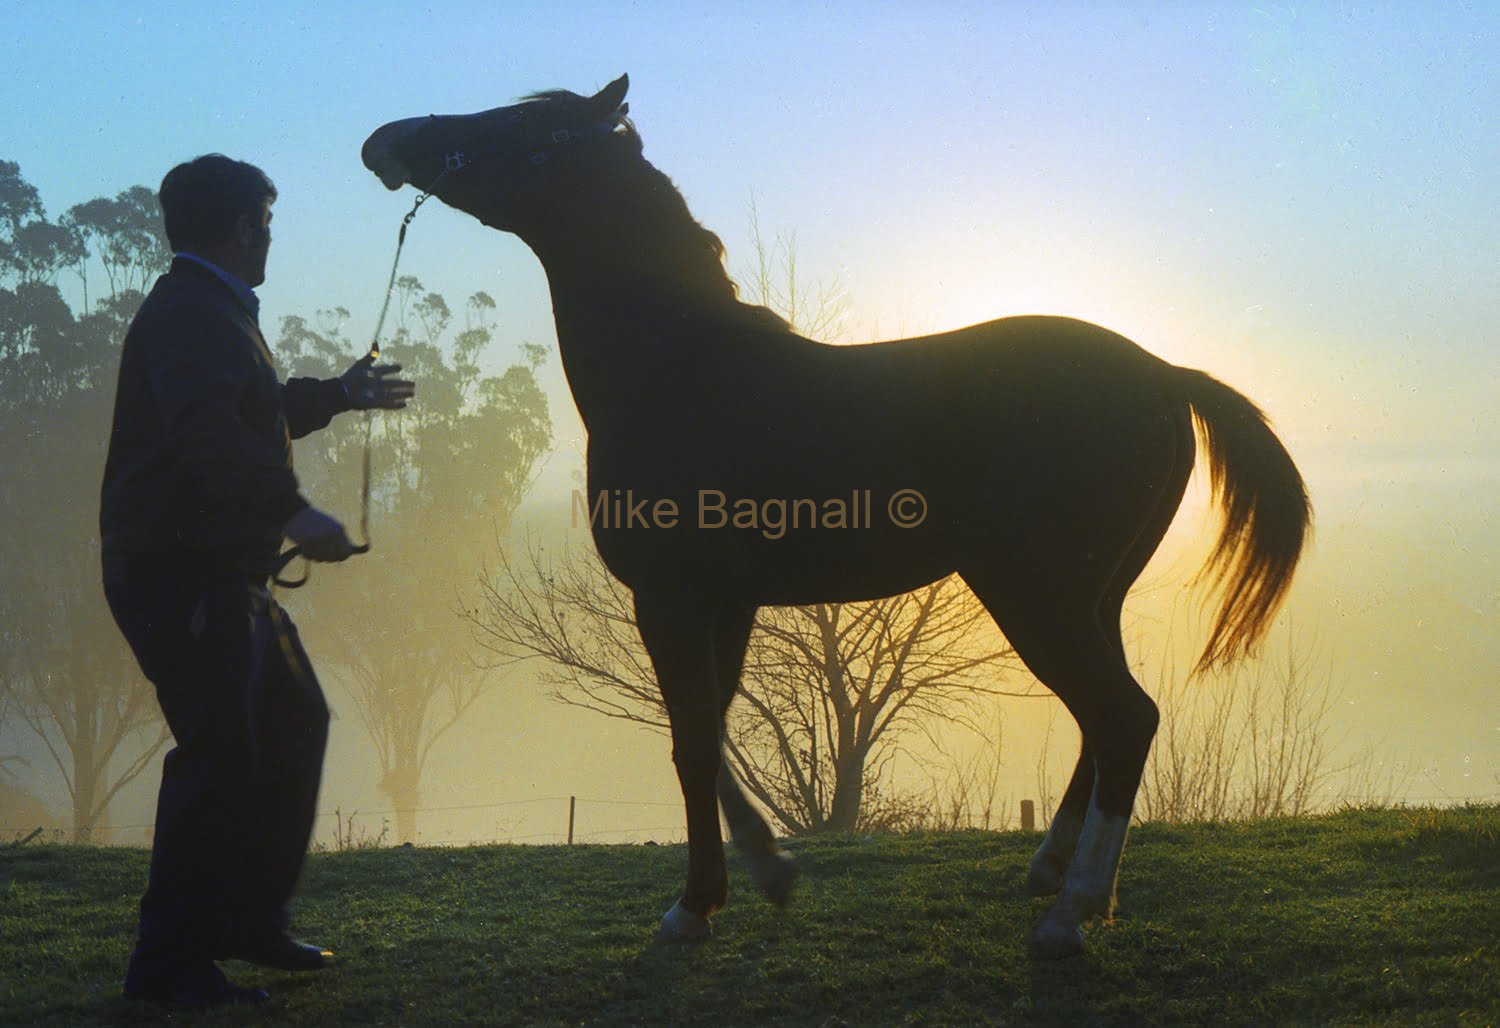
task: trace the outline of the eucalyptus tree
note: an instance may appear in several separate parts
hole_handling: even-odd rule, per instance
[[[399,362],[419,386],[415,401],[400,413],[375,416],[369,434],[372,453],[369,517],[373,549],[344,566],[317,568],[305,596],[289,602],[307,603],[312,646],[330,656],[328,671],[345,688],[375,749],[380,771],[379,790],[394,807],[396,840],[415,839],[423,778],[435,747],[496,681],[478,664],[462,612],[484,552],[507,530],[513,514],[529,489],[553,438],[546,398],[535,377],[544,355],[540,347],[523,343],[503,371],[488,375],[481,365],[496,340],[495,303],[485,292],[475,293],[456,315],[441,294],[428,291],[411,275],[397,280],[394,329],[381,358]],[[344,512],[347,524],[356,525],[355,498],[360,496],[366,434],[364,421],[346,418],[298,443],[298,469],[308,494]],[[276,352],[292,374],[333,374],[359,349],[341,331],[347,310],[284,319]]]
[[[25,180],[16,163],[0,161],[0,431],[17,454],[0,483],[0,514],[8,528],[0,544],[0,621],[4,647],[0,663],[0,688],[6,689],[12,722],[31,735],[62,780],[69,798],[72,834],[81,841],[94,838],[118,792],[146,768],[167,738],[150,688],[115,629],[101,592],[97,538],[98,489],[105,457],[119,342],[150,275],[165,269],[167,249],[158,227],[140,221],[141,187],[123,194],[134,200],[78,205],[93,211],[86,232],[72,215],[49,221],[37,189]],[[57,281],[69,269],[85,276],[91,262],[116,263],[130,253],[134,274],[109,278],[109,288],[90,309],[73,310]]]

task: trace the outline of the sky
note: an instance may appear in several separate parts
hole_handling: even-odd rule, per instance
[[[725,239],[731,274],[748,268],[751,203],[767,236],[795,235],[800,271],[848,301],[835,342],[927,333],[1021,312],[1068,314],[1105,324],[1173,362],[1207,369],[1264,406],[1310,482],[1317,535],[1287,613],[1318,642],[1346,693],[1348,735],[1409,765],[1415,799],[1495,798],[1500,787],[1500,283],[1500,8],[1488,4],[934,3],[453,3],[8,3],[0,24],[0,159],[17,161],[54,216],[75,203],[159,180],[175,162],[215,150],[261,165],[280,189],[262,322],[343,305],[354,340],[372,331],[400,220],[414,196],[389,194],[359,163],[359,145],[376,126],[402,116],[478,111],[545,87],[590,91],[628,71],[631,112],[651,161],[674,178],[698,219]],[[414,222],[402,268],[454,301],[482,288],[499,302],[501,364],[524,342],[554,342],[544,276],[524,245],[434,202]],[[554,356],[546,371],[559,444],[528,510],[565,506],[583,437]],[[1184,547],[1210,529],[1183,517],[1174,531]],[[670,777],[657,773],[647,794],[671,798]]]

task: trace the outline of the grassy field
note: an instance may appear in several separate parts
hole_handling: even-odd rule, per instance
[[[658,946],[651,941],[657,919],[675,897],[686,863],[684,847],[606,846],[366,850],[312,855],[298,906],[297,933],[338,950],[337,967],[306,977],[227,964],[231,977],[272,991],[270,1007],[172,1017],[175,1022],[307,1024],[617,1023],[622,1024],[1180,1023],[1491,1024],[1500,1022],[1500,806],[1444,810],[1352,811],[1323,817],[1215,825],[1138,827],[1127,849],[1117,921],[1091,930],[1088,956],[1059,964],[1035,965],[1024,958],[1026,931],[1044,907],[1020,889],[1035,835],[978,833],[832,838],[793,842],[804,875],[792,909],[779,912],[753,893],[739,865],[731,866],[733,897],[705,945]],[[163,1014],[118,998],[147,858],[145,851],[33,845],[0,850],[0,1023],[78,1025],[147,1023]]]

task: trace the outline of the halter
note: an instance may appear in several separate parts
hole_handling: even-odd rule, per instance
[[[430,195],[446,175],[466,169],[481,160],[510,159],[524,156],[530,165],[539,166],[547,162],[554,151],[596,136],[614,134],[623,123],[628,112],[628,104],[622,104],[611,117],[579,128],[535,129],[523,127],[520,137],[491,145],[473,156],[458,147],[444,151],[443,169],[425,189],[424,195],[418,199],[417,206]],[[439,122],[440,116],[428,115],[429,122]],[[512,120],[519,120],[520,115],[514,115]]]
[[[383,301],[368,356],[372,361],[380,355],[379,340],[393,293],[397,270],[408,227],[424,203],[433,196],[441,183],[451,174],[465,170],[477,162],[463,150],[456,148],[444,152],[442,170],[423,190],[403,219],[398,234],[398,241]],[[528,162],[536,167],[548,161],[550,150],[577,142],[589,136],[613,133],[627,112],[629,105],[622,104],[613,120],[596,123],[583,130],[565,129],[550,130],[546,141],[523,140],[506,144],[480,154],[478,159],[506,158],[527,154]],[[435,123],[440,117],[431,113],[427,120]]]

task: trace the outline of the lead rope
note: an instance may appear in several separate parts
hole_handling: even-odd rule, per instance
[[[410,211],[404,216],[398,234],[398,239],[383,302],[366,358],[371,364],[381,356],[380,339],[394,290],[399,262],[404,246],[407,230],[423,203],[432,196],[436,187],[452,168],[446,168],[416,199]],[[364,541],[352,547],[351,554],[362,554],[370,551],[369,519],[372,471],[371,464],[373,409],[367,407],[364,412],[364,435],[360,513],[360,535]],[[288,589],[301,588],[310,576],[310,562],[305,561],[301,577],[294,579],[282,578],[281,573],[290,563],[303,555],[300,546],[295,545],[280,553],[271,579],[273,587]]]

